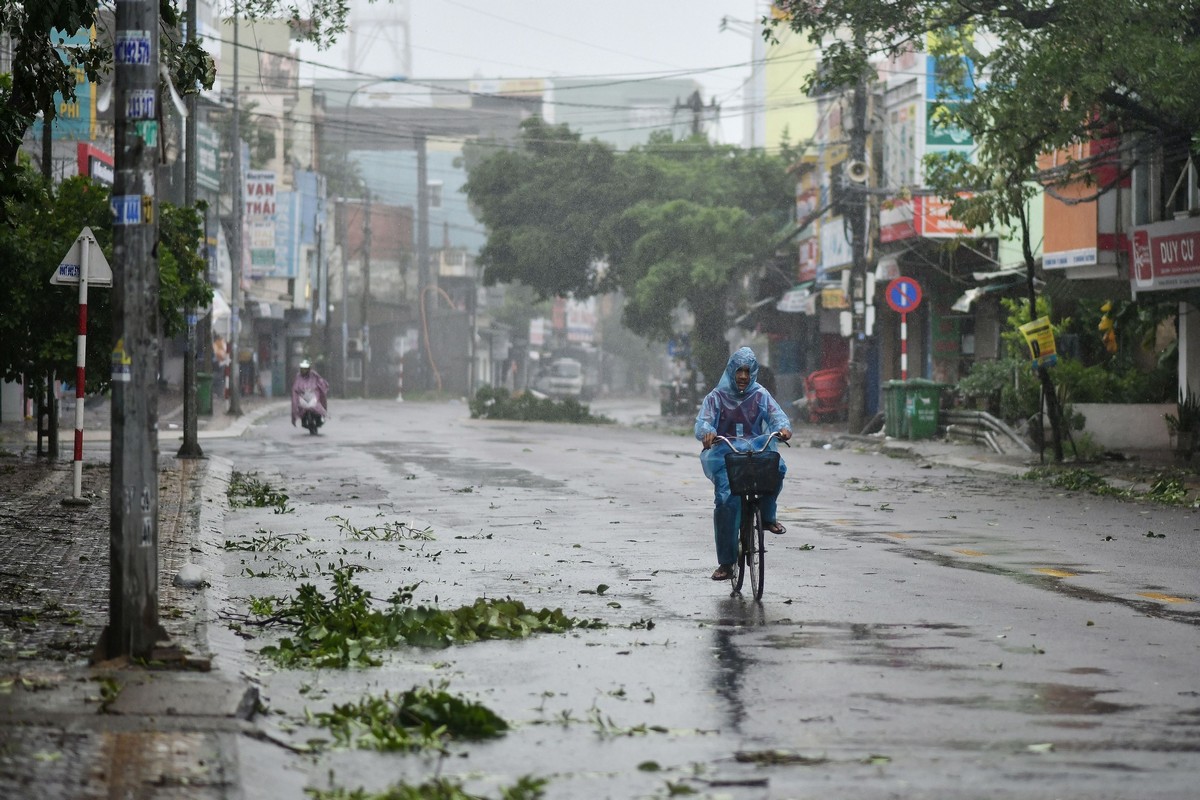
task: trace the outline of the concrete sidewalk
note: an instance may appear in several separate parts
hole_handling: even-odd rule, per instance
[[[237,796],[237,744],[239,736],[256,732],[249,720],[257,706],[257,693],[236,674],[228,674],[210,658],[207,626],[213,618],[204,584],[195,574],[199,531],[223,531],[231,464],[222,458],[176,459],[183,432],[171,423],[182,418],[182,406],[160,403],[159,466],[159,621],[166,635],[150,664],[132,664],[126,659],[89,664],[109,616],[110,455],[102,448],[85,448],[89,442],[109,441],[110,408],[107,402],[90,403],[86,411],[82,497],[91,502],[78,506],[61,503],[72,494],[73,409],[68,416],[71,427],[61,430],[59,459],[34,458],[36,432],[31,421],[0,426],[0,628],[0,798],[223,798]],[[244,397],[241,417],[221,413],[200,421],[199,439],[241,435],[255,420],[272,413],[287,413],[287,401]]]

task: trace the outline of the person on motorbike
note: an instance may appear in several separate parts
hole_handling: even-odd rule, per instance
[[[757,383],[759,365],[752,348],[742,347],[732,355],[718,384],[704,399],[695,422],[695,437],[704,444],[701,459],[704,472],[714,486],[714,506],[713,518],[715,541],[719,566],[712,574],[712,580],[728,580],[732,575],[737,556],[741,499],[731,493],[724,458],[730,447],[715,440],[718,435],[733,439],[745,439],[778,431],[781,439],[787,441],[792,436],[790,420],[777,402],[766,389]],[[760,499],[765,529],[781,535],[786,529],[777,520],[777,494]],[[780,460],[780,474],[786,473],[786,465]]]
[[[303,415],[302,402],[306,395],[311,394],[316,402],[315,410],[322,422],[327,415],[328,404],[327,400],[328,382],[313,369],[311,363],[308,359],[303,359],[299,365],[299,372],[293,382],[291,400],[291,417],[293,427]]]

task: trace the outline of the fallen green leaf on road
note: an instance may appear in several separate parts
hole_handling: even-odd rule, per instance
[[[734,753],[735,760],[740,763],[751,763],[763,766],[785,765],[789,764],[811,766],[828,763],[828,758],[824,756],[808,756],[803,754],[780,750],[764,750],[760,751],[739,751]]]

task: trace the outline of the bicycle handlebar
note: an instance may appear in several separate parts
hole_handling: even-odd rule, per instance
[[[733,441],[726,437],[721,435],[715,435],[715,439],[723,441],[733,450],[741,452],[761,453],[766,451],[772,439],[779,438],[779,440],[790,448],[790,443],[782,438],[779,431],[774,431],[767,435],[762,447],[758,450],[739,451]]]

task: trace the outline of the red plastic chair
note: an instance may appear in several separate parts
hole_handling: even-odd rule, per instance
[[[846,368],[833,368],[812,372],[804,380],[806,404],[810,421],[815,423],[840,419],[847,411],[848,372]]]

